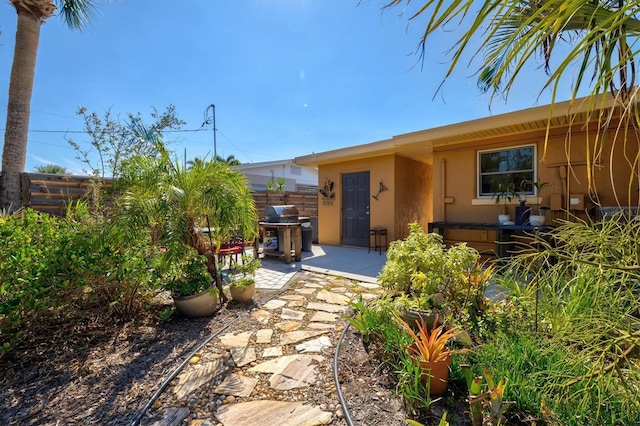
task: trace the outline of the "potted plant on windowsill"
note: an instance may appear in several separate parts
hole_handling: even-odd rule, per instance
[[[541,194],[543,189],[551,185],[549,182],[544,182],[538,181],[534,182],[528,181],[527,183],[536,189],[534,198],[535,202],[531,202],[531,208],[529,218],[529,224],[532,226],[543,226],[545,222],[545,211],[550,208],[546,206],[542,206],[541,202],[542,198]]]
[[[441,395],[445,393],[447,388],[449,371],[452,356],[456,351],[451,350],[446,346],[449,341],[455,337],[458,332],[455,328],[445,330],[443,325],[437,326],[437,316],[430,331],[421,317],[417,323],[418,331],[414,331],[413,328],[400,318],[396,317],[399,322],[409,334],[413,341],[408,348],[417,363],[419,363],[422,373],[421,379],[431,395]]]
[[[230,279],[229,289],[232,299],[238,302],[246,302],[252,299],[255,293],[255,272],[262,266],[260,260],[244,254],[241,259],[242,263],[234,263],[233,268],[236,272]]]
[[[518,198],[518,194],[513,183],[506,185],[500,183],[498,189],[492,196],[495,200],[495,204],[498,205],[502,203],[502,210],[498,217],[498,222],[501,224],[511,221],[511,217],[508,213],[507,207],[507,203],[512,201],[513,198]]]

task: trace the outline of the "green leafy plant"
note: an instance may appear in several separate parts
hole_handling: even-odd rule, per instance
[[[447,248],[439,234],[427,234],[418,223],[411,223],[409,235],[405,239],[392,242],[387,252],[387,260],[379,276],[379,282],[391,298],[393,307],[404,316],[405,321],[414,317],[433,317],[437,314],[455,322],[470,333],[476,333],[481,328],[484,314],[491,305],[485,295],[485,290],[493,278],[494,272],[493,268],[480,262],[480,254],[463,242]]]
[[[470,407],[470,414],[472,426],[483,426],[483,409],[481,396],[483,391],[482,384],[483,376],[474,376],[469,365],[462,365],[460,366],[466,381],[469,394],[468,399]]]
[[[380,312],[367,305],[367,304],[363,299],[361,295],[358,300],[354,302],[350,301],[347,304],[352,307],[354,311],[354,316],[344,317],[344,319],[350,323],[361,335],[364,343],[368,343],[372,335],[376,334],[380,328],[380,323],[381,317]]]
[[[166,264],[166,271],[164,275],[164,288],[176,296],[188,296],[196,294],[211,288],[215,292],[217,288],[212,288],[213,281],[206,265],[206,258],[198,254],[195,250],[188,249],[182,259],[162,259]]]
[[[552,183],[548,182],[526,180],[523,183],[523,190],[527,189],[531,189],[535,188],[533,202],[529,201],[529,204],[531,204],[533,212],[538,215],[543,215],[545,210],[550,208],[542,205],[542,193],[544,189],[550,187]]]
[[[486,407],[489,420],[493,426],[497,426],[506,422],[504,414],[508,408],[512,403],[504,401],[504,395],[508,381],[508,377],[503,377],[496,383],[488,370],[484,368],[484,376],[474,376],[469,365],[460,365],[461,369],[465,378],[469,392],[469,400],[471,420],[473,426],[482,426],[484,423],[484,412]],[[483,387],[483,379],[486,379],[486,386]]]
[[[227,163],[216,161],[197,161],[188,167],[170,156],[161,141],[155,140],[156,155],[139,155],[128,159],[122,167],[121,187],[125,194],[119,199],[118,208],[119,220],[126,224],[131,233],[149,232],[154,245],[166,249],[165,258],[179,263],[187,248],[195,249],[201,256],[200,260],[208,268],[211,278],[215,281],[222,303],[228,300],[224,293],[216,259],[223,242],[229,240],[232,235],[239,235],[245,240],[252,240],[257,234],[256,223],[258,219],[254,200],[248,188],[245,176],[229,167]],[[203,228],[208,228],[208,240],[202,233]]]
[[[507,214],[507,203],[518,197],[518,193],[516,189],[515,184],[511,183],[505,185],[501,183],[498,186],[498,191],[497,189],[491,197],[495,200],[495,204],[498,205],[502,203],[502,214]]]
[[[464,244],[459,244],[449,249],[445,246],[441,235],[433,233],[426,233],[418,223],[414,222],[409,224],[409,235],[403,240],[392,241],[387,252],[387,260],[380,274],[379,279],[381,286],[393,294],[414,297],[437,294],[448,283],[453,280],[457,280],[475,265],[479,259],[479,255],[476,250],[469,248]]]
[[[246,255],[242,255],[241,262],[233,262],[232,267],[236,273],[230,276],[230,288],[236,287],[243,288],[247,287],[255,282],[255,273],[262,265],[261,261],[257,258]]]

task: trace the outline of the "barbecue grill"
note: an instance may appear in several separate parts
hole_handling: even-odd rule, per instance
[[[297,208],[293,205],[273,205],[265,207],[265,222],[274,223],[297,223],[300,221],[299,216],[299,212]]]

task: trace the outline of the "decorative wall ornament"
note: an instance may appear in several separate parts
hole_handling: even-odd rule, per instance
[[[335,198],[335,194],[333,190],[334,186],[334,182],[327,178],[325,178],[325,180],[323,188],[319,189],[319,193],[322,195],[325,200],[328,199],[333,199]]]
[[[379,190],[377,194],[375,195],[371,195],[373,196],[371,197],[377,201],[379,200],[378,197],[380,194],[381,193],[388,190],[389,189],[385,186],[384,185],[382,179],[379,184]]]

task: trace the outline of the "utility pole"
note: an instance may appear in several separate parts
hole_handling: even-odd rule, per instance
[[[213,136],[214,146],[214,161],[218,160],[217,159],[217,152],[216,133],[216,129],[215,106],[214,104],[210,104],[205,110],[205,119],[204,124],[208,124],[210,123],[208,115],[209,108],[210,109],[212,110]]]

